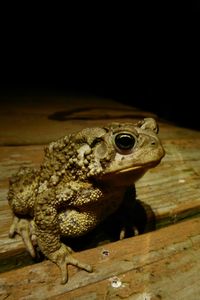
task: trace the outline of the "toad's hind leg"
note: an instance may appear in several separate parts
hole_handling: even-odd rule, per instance
[[[37,181],[38,176],[37,175],[37,170],[29,168],[21,168],[16,175],[10,178],[10,183],[8,195],[8,201],[10,206],[13,213],[13,220],[12,224],[10,228],[9,235],[10,237],[14,237],[15,234],[19,234],[22,238],[27,249],[34,258],[35,254],[33,244],[34,236],[34,223],[32,219],[33,217],[33,211],[35,199],[35,190],[38,184]]]

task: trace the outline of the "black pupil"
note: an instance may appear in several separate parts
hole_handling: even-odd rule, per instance
[[[128,150],[132,149],[135,143],[135,138],[130,134],[124,133],[120,133],[122,134],[118,134],[115,138],[115,142],[117,147],[122,150]]]

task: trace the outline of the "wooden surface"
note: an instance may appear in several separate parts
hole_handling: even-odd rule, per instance
[[[21,165],[38,166],[42,159],[44,145],[71,131],[75,131],[87,126],[99,125],[114,121],[136,121],[146,116],[154,116],[153,114],[137,110],[109,100],[71,97],[49,98],[45,97],[39,98],[27,97],[18,100],[18,105],[14,104],[13,98],[5,100],[0,112],[0,249],[0,299],[65,299],[119,299],[123,298],[138,299],[199,299],[200,291],[198,286],[199,278],[200,218],[200,131],[183,128],[159,120],[161,138],[166,151],[166,155],[159,166],[151,170],[136,184],[137,196],[143,206],[153,214],[155,218],[157,230],[119,242],[103,246],[112,254],[107,257],[102,257],[102,247],[75,254],[79,258],[83,258],[94,265],[96,271],[91,275],[71,267],[70,281],[65,287],[59,284],[60,277],[57,269],[52,263],[45,261],[34,265],[24,248],[21,238],[9,239],[7,234],[11,221],[11,214],[7,202],[8,179]],[[116,275],[123,284],[118,288],[112,287],[112,279]],[[147,221],[145,232],[149,231],[149,225]]]
[[[142,299],[167,299],[171,300],[184,299],[193,299],[197,300],[200,294],[199,276],[200,272],[200,265],[198,262],[200,259],[200,219],[194,219],[165,228],[153,232],[106,245],[104,246],[74,254],[74,256],[79,259],[91,264],[95,267],[94,273],[88,273],[84,271],[79,271],[74,267],[70,267],[70,277],[69,282],[65,285],[61,285],[58,268],[50,262],[47,261],[20,269],[0,274],[1,294],[3,299],[93,299],[122,299],[126,298],[135,300]],[[107,250],[108,255],[104,256],[103,253]]]

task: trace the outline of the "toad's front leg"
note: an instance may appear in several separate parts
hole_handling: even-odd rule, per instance
[[[61,243],[59,249],[53,252],[49,253],[48,258],[53,262],[57,264],[61,271],[62,281],[61,281],[64,285],[68,280],[68,265],[70,264],[75,266],[81,269],[83,269],[89,272],[92,272],[92,267],[89,265],[81,262],[74,258],[71,254],[71,249],[62,243]]]
[[[57,264],[61,271],[62,281],[63,284],[67,282],[68,278],[68,265],[70,264],[76,266],[89,272],[92,272],[92,268],[90,265],[86,264],[80,262],[71,255],[72,251],[69,247],[60,242],[60,236],[59,227],[56,209],[50,205],[49,201],[39,201],[35,210],[35,222],[36,226],[35,226],[37,238],[38,245],[43,254],[53,262]]]

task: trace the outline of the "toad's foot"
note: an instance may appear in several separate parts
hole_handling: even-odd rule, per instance
[[[16,233],[20,235],[22,238],[27,250],[28,250],[32,257],[35,257],[35,251],[33,245],[33,244],[35,241],[34,227],[34,223],[32,219],[31,221],[23,218],[19,218],[15,216],[14,216],[12,225],[11,226],[9,232],[9,237],[13,238]]]
[[[139,235],[139,231],[137,227],[136,226],[132,226],[132,227],[127,229],[126,227],[123,227],[120,232],[119,237],[120,240],[124,239],[126,237],[127,233],[128,232],[129,232],[129,236],[135,236]],[[130,233],[131,231],[131,235]]]
[[[48,255],[48,258],[52,261],[57,264],[61,271],[62,280],[61,283],[64,284],[68,281],[68,264],[74,265],[75,266],[81,269],[83,269],[89,272],[91,272],[93,271],[91,266],[87,264],[82,263],[72,257],[70,254],[72,252],[70,248],[63,244],[61,244],[61,247],[56,251]]]

